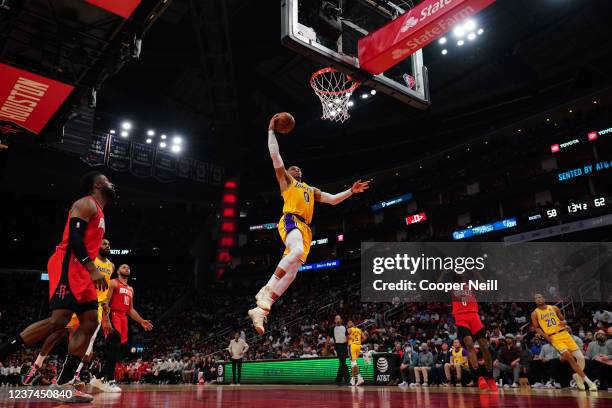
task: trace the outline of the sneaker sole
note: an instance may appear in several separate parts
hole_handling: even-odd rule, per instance
[[[259,335],[263,335],[265,332],[265,328],[262,326],[259,327],[255,325],[254,320],[253,313],[252,309],[248,311],[248,315],[251,319],[253,323],[253,326]]]

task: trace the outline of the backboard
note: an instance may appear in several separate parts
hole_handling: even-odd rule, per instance
[[[282,23],[281,36],[283,45],[325,66],[334,68],[347,74],[364,85],[389,95],[415,108],[424,109],[430,106],[427,71],[423,63],[422,49],[418,51],[395,66],[379,75],[373,75],[360,68],[357,53],[358,40],[388,23],[406,11],[412,4],[412,0],[394,0],[395,4],[386,0],[281,0],[281,17]]]

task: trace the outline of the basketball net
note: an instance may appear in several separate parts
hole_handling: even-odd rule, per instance
[[[322,119],[338,122],[343,122],[350,117],[349,110],[350,97],[360,84],[359,82],[355,81],[349,76],[333,68],[328,67],[315,72],[311,77],[310,84],[314,91],[321,101],[322,109]]]

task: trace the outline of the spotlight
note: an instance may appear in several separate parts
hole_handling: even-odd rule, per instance
[[[377,91],[373,89],[370,91],[370,93],[372,96],[376,95]]]
[[[120,136],[125,138],[128,137],[129,133],[128,132],[124,130],[125,131],[121,131]]]
[[[468,20],[464,25],[465,30],[468,31],[474,31],[476,27],[476,24],[474,20]]]
[[[124,121],[121,125],[122,129],[126,130],[130,130],[132,128],[132,124],[130,122],[126,121]]]
[[[147,133],[148,136],[153,136],[155,135],[155,131],[153,130],[148,130]]]
[[[548,118],[547,117],[546,122],[550,122],[550,118]]]
[[[349,101],[347,105],[349,106],[347,107],[352,107],[354,106],[354,102],[353,101]]]
[[[475,33],[470,33],[469,35],[468,33],[467,39],[471,41],[475,40],[477,36]]]
[[[439,39],[439,44],[442,45],[446,44],[447,42],[447,41],[446,37],[443,37]]]
[[[177,145],[173,145],[171,148],[171,151],[175,153],[179,153],[181,151],[181,147]]]
[[[465,42],[464,40],[459,40],[457,43],[458,46],[463,46]]]
[[[599,101],[595,100],[594,99],[593,104],[597,104],[598,102]]]
[[[569,113],[573,113],[573,110],[571,109],[570,108]]]
[[[147,138],[146,141],[147,144],[151,144],[152,143],[152,139],[151,138]]]
[[[176,144],[181,144],[182,142],[182,138],[179,136],[175,136],[173,139],[173,143]]]
[[[479,29],[478,29],[477,33],[478,35],[482,35],[484,32],[485,31],[481,28]]]
[[[166,148],[166,146],[167,146],[165,142],[160,142],[159,146],[162,148]]]
[[[447,55],[448,51],[447,49],[444,49],[441,51],[442,55]]]
[[[117,132],[113,129],[112,129],[108,132],[111,134],[115,134]]]
[[[164,140],[168,137],[164,134],[162,134],[161,137],[162,140]]]
[[[361,96],[362,99],[367,99],[369,95],[367,93],[363,93]]]
[[[465,34],[465,30],[463,27],[459,26],[457,26],[453,31],[453,35],[456,37],[460,38],[464,36]]]

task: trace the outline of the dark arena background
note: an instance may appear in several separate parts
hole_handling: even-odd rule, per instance
[[[111,407],[415,407],[611,407],[612,401],[612,2],[603,0],[0,0],[0,407],[55,407],[67,403]],[[526,297],[490,296],[477,304],[473,293],[424,299],[404,291],[374,303],[363,298],[363,283],[373,272],[362,265],[362,242],[462,246],[574,243],[577,249],[556,279],[516,279]],[[495,273],[514,274],[556,267],[561,262],[526,251],[518,272],[512,259]],[[540,292],[548,303],[533,303]]]

